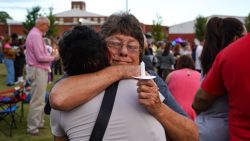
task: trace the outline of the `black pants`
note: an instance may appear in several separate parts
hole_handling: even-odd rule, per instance
[[[17,81],[18,77],[24,76],[23,75],[23,70],[25,63],[25,56],[23,55],[19,55],[21,56],[17,56],[14,62],[15,77],[15,83]]]
[[[62,66],[60,58],[59,60],[58,60],[54,62],[53,63],[54,74],[57,75],[59,72],[59,75],[62,75]]]

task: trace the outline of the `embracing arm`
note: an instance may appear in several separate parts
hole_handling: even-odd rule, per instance
[[[196,113],[198,114],[203,111],[207,109],[207,107],[208,109],[211,104],[212,106],[212,104],[216,99],[217,97],[210,94],[207,94],[201,87],[197,92],[194,99],[192,106]]]
[[[57,83],[52,90],[50,94],[50,103],[52,107],[52,108],[60,110],[70,110],[80,105],[85,103],[100,93],[106,88],[113,83],[119,80],[124,78],[133,76],[138,74],[139,72],[139,67],[137,66],[128,66],[123,65],[119,66],[114,66],[108,67],[104,69],[94,73],[84,74],[76,76],[71,76],[64,79]]]

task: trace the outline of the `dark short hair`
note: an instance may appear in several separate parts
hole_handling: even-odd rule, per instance
[[[181,55],[179,59],[177,60],[176,69],[178,70],[179,69],[188,68],[194,70],[195,68],[194,62],[191,56],[192,55]]]
[[[19,45],[18,42],[18,34],[16,33],[12,33],[11,36],[11,46],[18,46]]]
[[[11,39],[14,40],[18,39],[18,34],[16,33],[12,33],[11,35]]]
[[[72,30],[65,32],[62,38],[59,42],[59,51],[61,59],[62,59],[64,71],[65,71],[67,75],[77,75],[85,73],[89,73],[97,71],[104,68],[109,65],[108,56],[108,51],[106,47],[105,43],[101,36],[92,29],[86,26],[77,26],[72,29]]]
[[[102,25],[101,30],[100,32],[103,37],[106,38],[115,34],[122,34],[133,37],[134,38],[139,42],[140,46],[140,62],[141,60],[144,48],[144,40],[143,33],[141,28],[140,23],[137,18],[133,15],[129,13],[125,12],[119,12],[121,13],[116,13],[111,15],[106,22]]]

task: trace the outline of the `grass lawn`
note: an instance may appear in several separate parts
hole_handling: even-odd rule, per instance
[[[29,106],[29,104],[24,104],[24,117],[20,123],[19,119],[17,122],[17,126],[16,130],[15,127],[12,132],[13,133],[12,137],[9,137],[0,132],[0,141],[50,141],[53,139],[51,133],[49,123],[49,116],[47,115],[45,115],[45,129],[41,129],[40,132],[41,132],[41,136],[35,136],[37,137],[31,136],[26,134],[27,121],[27,117]],[[12,87],[7,87],[5,84],[6,74],[6,70],[4,64],[0,64],[0,92],[3,91],[14,88],[14,86]],[[2,130],[5,128],[0,119],[0,129]],[[49,91],[53,83],[48,85],[48,89]],[[60,77],[59,75],[56,75],[54,81]],[[8,130],[6,126],[6,128],[7,130],[4,131],[8,133]],[[20,113],[20,109],[19,107],[18,113]]]

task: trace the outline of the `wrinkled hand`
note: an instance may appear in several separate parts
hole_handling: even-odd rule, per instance
[[[138,65],[119,65],[115,66],[112,67],[115,67],[117,72],[120,74],[120,78],[123,79],[133,78],[131,77],[134,76],[139,76],[140,74],[140,66]]]
[[[149,112],[153,115],[157,115],[160,111],[160,109],[162,105],[162,103],[159,96],[159,89],[155,82],[152,80],[139,80],[137,84],[138,86],[137,93],[138,91],[139,97],[139,103],[146,107]]]

